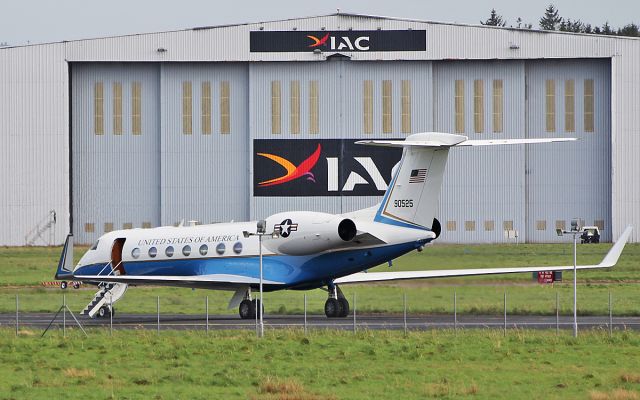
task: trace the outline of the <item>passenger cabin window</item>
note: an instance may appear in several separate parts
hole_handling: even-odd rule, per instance
[[[243,246],[241,242],[236,242],[233,247],[233,251],[237,254],[240,254],[242,252]]]
[[[134,248],[131,254],[134,259],[135,259],[139,258],[140,254],[140,249],[138,248]]]
[[[151,258],[155,258],[157,254],[157,248],[155,247],[151,247],[148,252],[148,254]]]
[[[168,246],[165,251],[166,256],[168,257],[172,257],[174,254],[174,250],[173,246]]]
[[[205,244],[204,244],[200,246],[199,251],[200,255],[202,256],[206,256],[208,252],[208,246]]]
[[[185,256],[189,256],[191,252],[191,247],[189,245],[185,245],[182,250],[183,255]]]
[[[225,253],[226,247],[224,243],[220,243],[216,246],[216,250],[217,254],[222,255]]]

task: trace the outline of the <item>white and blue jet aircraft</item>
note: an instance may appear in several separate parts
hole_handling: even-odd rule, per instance
[[[363,272],[414,250],[421,251],[425,245],[438,238],[441,230],[436,214],[449,149],[466,146],[479,146],[531,144],[576,140],[571,138],[472,140],[460,135],[430,132],[410,135],[404,140],[363,140],[360,144],[403,148],[402,158],[392,172],[392,179],[381,203],[374,207],[340,215],[301,211],[282,212],[269,217],[260,225],[268,235],[256,236],[257,221],[246,222],[112,231],[102,236],[83,256],[77,265],[73,266],[73,235],[68,236],[59,263],[55,279],[80,281],[98,284],[100,288],[94,299],[82,312],[92,317],[113,314],[112,305],[122,297],[128,286],[158,285],[235,291],[228,308],[238,307],[241,318],[254,318],[262,308],[253,294],[260,286],[260,267],[259,254],[263,255],[263,281],[265,291],[328,288],[325,310],[326,317],[346,317],[349,312],[349,303],[338,286],[345,284],[413,279],[544,271],[571,270],[574,266],[551,266],[384,272]],[[615,265],[631,232],[629,226],[598,265],[580,265],[578,269],[607,268]]]

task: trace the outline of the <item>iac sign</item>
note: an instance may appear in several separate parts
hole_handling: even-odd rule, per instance
[[[366,51],[369,50],[369,42],[370,40],[368,36],[364,36],[358,37],[352,42],[350,38],[345,36],[338,38],[331,36],[330,39],[330,46],[332,50],[344,50],[342,49]]]
[[[387,185],[379,170],[373,161],[371,157],[354,157],[355,161],[359,163],[367,172],[371,178],[378,191],[386,191]],[[336,192],[340,190],[338,177],[339,169],[339,158],[335,157],[327,157],[327,190],[330,192]],[[349,174],[341,191],[353,191],[356,185],[361,184],[367,185],[370,183],[355,171],[349,171]]]

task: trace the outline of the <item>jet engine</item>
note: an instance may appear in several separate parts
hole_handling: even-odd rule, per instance
[[[275,232],[279,235],[275,237],[266,236],[263,242],[264,247],[275,253],[291,255],[307,255],[322,252],[342,245],[353,240],[358,232],[355,223],[350,219],[331,214],[311,212],[284,212],[267,217],[267,232]]]

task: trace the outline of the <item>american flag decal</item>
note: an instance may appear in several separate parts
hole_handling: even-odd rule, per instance
[[[409,183],[424,183],[426,179],[427,169],[415,169],[411,171],[411,172],[409,180]]]

